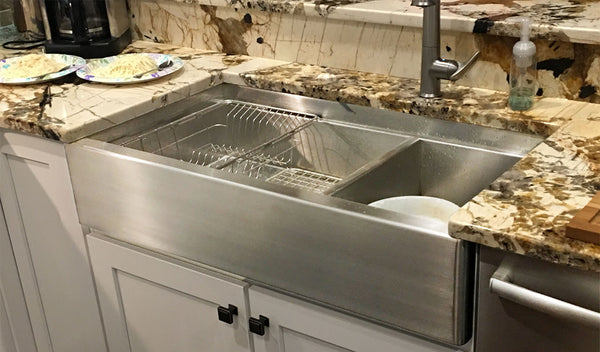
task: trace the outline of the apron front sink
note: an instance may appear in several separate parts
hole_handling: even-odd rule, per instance
[[[254,284],[285,292],[390,327],[409,332],[447,345],[463,345],[471,336],[474,289],[474,248],[469,243],[441,235],[418,225],[410,216],[370,207],[364,203],[394,195],[421,194],[445,198],[462,205],[542,140],[538,137],[487,128],[297,96],[228,85],[222,85],[67,146],[67,154],[80,222],[114,238],[165,254],[235,274]]]

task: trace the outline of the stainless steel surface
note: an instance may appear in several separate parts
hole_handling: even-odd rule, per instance
[[[489,282],[490,292],[496,294],[501,297],[519,304],[536,310],[562,319],[569,320],[585,325],[591,326],[596,328],[600,327],[600,313],[587,309],[525,288],[507,281],[509,277],[505,277],[497,271]]]
[[[423,24],[422,47],[421,80],[420,96],[426,98],[432,98],[441,96],[441,79],[454,80],[459,79],[479,57],[479,52],[474,53],[469,60],[464,63],[459,63],[453,60],[440,59],[440,6],[441,0],[412,0],[411,5],[423,8]]]
[[[245,155],[263,145],[299,128],[308,123],[317,116],[236,101],[223,101],[197,112],[193,113],[169,124],[146,132],[131,140],[119,142],[123,146],[182,160],[201,165],[209,165],[228,157],[234,159]]]
[[[39,2],[46,40],[44,44],[46,52],[71,54],[87,58],[99,58],[118,54],[131,42],[130,19],[130,9],[127,1],[119,0],[34,0]]]
[[[68,145],[69,159],[81,222],[118,239],[150,249],[192,260],[246,277],[248,281],[293,293],[360,316],[448,343],[460,344],[468,340],[468,295],[460,297],[456,293],[464,287],[473,273],[468,270],[457,272],[457,266],[468,266],[470,252],[463,242],[420,230],[415,226],[404,225],[400,217],[388,212],[330,197],[304,192],[295,193],[282,188],[275,192],[266,185],[253,185],[252,178],[236,179],[236,175],[176,161],[88,139],[84,145]]]
[[[357,170],[372,159],[384,154],[408,138],[396,135],[380,134],[376,136],[371,131],[321,122],[316,115],[230,100],[217,100],[214,105],[181,118],[164,126],[152,129],[135,138],[117,142],[126,147],[144,151],[259,179],[317,192],[324,192],[342,178]]]
[[[296,168],[287,168],[268,178],[266,182],[269,182],[315,192],[319,193],[323,193],[341,180],[340,178]]]
[[[448,79],[452,81],[460,79],[462,77],[481,55],[481,51],[476,51],[468,60],[463,63],[461,62],[458,63],[458,68]]]
[[[390,157],[379,165],[368,170],[355,178],[346,180],[330,191],[332,195],[356,202],[367,204],[379,199],[397,196],[420,195],[442,198],[460,205],[464,204],[520,159],[517,155],[504,153],[439,141],[419,139]]]
[[[132,128],[145,131],[174,121],[194,110],[219,108],[221,102],[228,99],[269,105],[318,115],[322,118],[284,139],[260,149],[271,156],[270,150],[298,144],[290,140],[301,139],[306,152],[294,146],[301,169],[339,176],[341,186],[370,176],[369,171],[384,165],[398,165],[395,155],[418,156],[411,148],[424,150],[437,143],[456,143],[465,148],[478,148],[513,157],[521,156],[539,142],[539,138],[508,132],[278,93],[222,85],[192,98],[95,136],[67,146],[67,153],[81,222],[115,238],[157,251],[207,265],[245,277],[249,282],[277,289],[349,313],[446,344],[461,345],[470,338],[474,270],[473,251],[467,243],[421,228],[418,217],[383,210],[334,196],[304,191],[250,177],[118,145],[130,139]],[[308,157],[316,150],[325,152],[327,163]]]
[[[120,0],[106,0],[106,5],[107,13],[110,25],[110,33],[113,38],[116,38],[121,36],[129,30],[130,26],[129,16],[130,14],[128,2]]]
[[[600,308],[600,273],[575,269],[482,246],[480,251],[479,276],[479,292],[475,346],[475,351],[492,352],[508,351],[515,352],[543,351],[548,352],[570,351],[585,352],[597,352],[600,348],[600,323],[598,319]]]

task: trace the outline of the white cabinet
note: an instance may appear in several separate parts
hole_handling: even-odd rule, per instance
[[[390,329],[256,286],[248,287],[244,282],[209,271],[99,235],[87,235],[90,255],[98,290],[110,352],[132,351],[136,352],[147,351],[221,351],[225,352],[250,351],[252,338],[255,352],[331,352],[335,351],[388,352],[441,352],[454,350]],[[217,306],[228,307],[231,303],[239,309],[232,325],[217,320]],[[261,316],[268,318],[268,326],[263,326],[265,335],[249,334],[250,310],[257,327],[261,327],[259,323]]]
[[[373,351],[384,352],[447,352],[457,350],[442,346],[393,330],[386,328],[325,308],[262,288],[253,286],[249,291],[249,299],[251,306],[251,313],[253,317],[265,316],[269,321],[269,326],[263,336],[254,336],[255,352],[328,352],[351,351],[369,352]]]
[[[102,239],[93,235],[88,235],[88,244],[110,351],[157,352],[171,351],[184,352],[237,352],[250,351],[250,339],[247,327],[248,316],[246,300],[246,284],[238,280],[226,278],[215,273],[210,274],[199,268],[106,239]],[[233,315],[231,324],[219,320],[217,307],[229,308],[230,305],[237,307],[237,315]]]
[[[33,335],[30,324],[12,249],[5,222],[1,205],[0,208],[0,352],[21,352],[36,351]]]
[[[16,350],[14,339],[12,335],[12,329],[8,317],[6,310],[2,293],[0,292],[0,352],[15,352]]]
[[[82,229],[79,224],[63,145],[57,142],[0,129],[0,197],[4,211],[11,246],[15,260],[35,341],[35,347],[28,348],[23,351],[55,352],[106,351],[106,346]]]

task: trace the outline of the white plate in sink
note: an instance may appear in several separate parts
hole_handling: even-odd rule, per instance
[[[426,222],[427,227],[447,234],[447,226],[451,215],[459,210],[459,206],[447,200],[435,197],[421,196],[401,196],[382,199],[368,204],[371,206],[401,213],[407,214],[420,217]]]

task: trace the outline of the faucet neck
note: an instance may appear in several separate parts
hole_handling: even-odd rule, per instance
[[[423,19],[421,79],[420,97],[431,98],[441,96],[441,84],[440,79],[457,80],[475,61],[479,55],[478,50],[465,64],[461,64],[453,60],[445,60],[440,58],[440,17],[441,13],[440,6],[441,0],[412,0],[411,5],[424,8]]]
[[[423,19],[421,76],[421,85],[420,96],[429,98],[441,95],[441,82],[432,70],[434,63],[440,59],[440,8],[439,3],[437,0],[435,5],[424,8]]]
[[[440,35],[440,8],[439,4],[437,5],[424,8],[423,19],[423,41],[422,43],[423,47],[438,48],[438,54],[433,60],[439,59]]]

